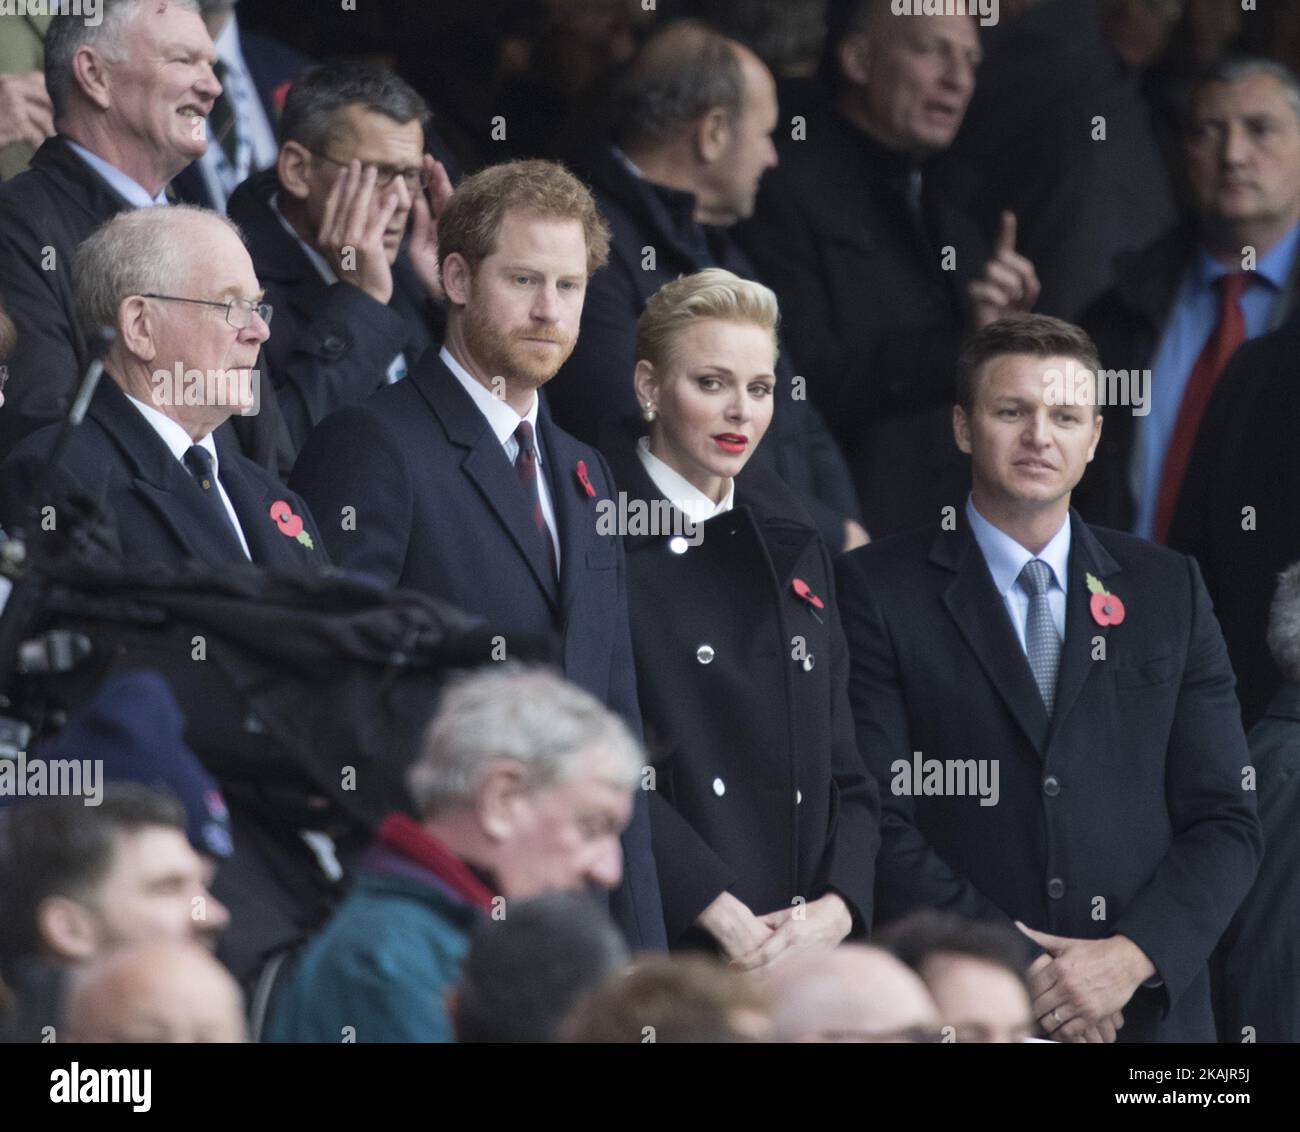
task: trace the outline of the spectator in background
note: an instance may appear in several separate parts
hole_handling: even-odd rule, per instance
[[[438,273],[437,218],[452,190],[445,168],[424,150],[429,114],[423,99],[398,76],[373,64],[339,62],[315,67],[289,90],[280,124],[281,147],[274,168],[254,175],[230,197],[229,216],[245,230],[257,273],[277,314],[276,331],[263,352],[295,448],[302,445],[312,428],[332,411],[359,402],[384,384],[399,380],[443,331],[442,291]]]
[[[242,993],[228,971],[205,950],[187,942],[158,942],[125,947],[91,963],[71,981],[66,1029],[57,1040],[75,1043],[239,1043],[247,1040]]]
[[[967,474],[964,462],[948,443],[952,367],[967,326],[987,324],[1008,311],[1032,309],[1039,288],[1032,263],[1016,253],[1015,217],[1005,213],[995,253],[963,205],[930,176],[931,160],[952,145],[975,87],[975,73],[982,54],[974,16],[894,16],[889,0],[861,0],[837,50],[840,86],[833,104],[808,109],[805,123],[777,133],[782,163],[761,182],[756,214],[741,230],[741,240],[781,300],[784,338],[811,397],[829,422],[853,471],[867,529],[875,537],[932,520],[964,495]]]
[[[579,1002],[561,1030],[561,1040],[572,1043],[744,1043],[768,1040],[772,1033],[769,997],[759,983],[728,971],[712,960],[696,957],[648,957],[637,962],[632,970],[611,980]]]
[[[360,1042],[455,1040],[446,997],[458,980],[472,929],[483,915],[501,908],[509,918],[515,902],[544,892],[616,887],[623,869],[619,835],[628,822],[641,762],[638,745],[621,721],[587,693],[548,673],[495,665],[467,677],[447,690],[406,779],[419,819],[395,813],[383,820],[373,852],[357,872],[352,891],[323,931],[308,946],[275,1007],[268,1032],[271,1041],[338,1041],[347,1035]]]
[[[266,37],[242,31],[235,9],[239,0],[199,0],[201,15],[214,44],[214,73],[223,90],[214,101],[209,119],[209,143],[206,151],[174,179],[173,186],[177,198],[225,213],[229,195],[252,174],[275,165],[277,152],[275,128],[287,88],[310,66],[308,59],[296,50]]]
[[[208,890],[211,869],[186,841],[183,809],[172,797],[136,784],[116,783],[105,787],[100,805],[88,806],[80,795],[31,799],[0,812],[0,975],[17,996],[18,1007],[3,1027],[15,1041],[41,1041],[44,1027],[61,1025],[67,971],[131,944],[192,941],[212,949],[230,919],[226,910]]]
[[[613,135],[578,158],[574,167],[591,186],[612,233],[610,262],[590,280],[577,346],[547,397],[558,422],[581,439],[598,443],[602,425],[638,415],[629,375],[635,365],[635,323],[650,296],[671,279],[716,266],[746,278],[757,278],[752,265],[731,238],[728,229],[751,214],[760,179],[776,160],[771,138],[777,114],[772,77],[750,50],[691,20],[671,24],[646,42],[620,88]],[[851,477],[831,435],[796,377],[788,355],[779,360],[775,424],[759,461],[779,474],[815,516],[822,538],[834,551],[865,542]]]
[[[40,478],[60,428],[54,424],[24,439],[4,463],[0,480],[0,523],[16,529],[33,509],[55,505],[70,490],[97,500],[106,513],[106,525],[122,558],[141,563],[180,565],[193,559],[213,566],[248,563],[292,569],[316,569],[328,563],[319,533],[304,503],[248,457],[220,427],[235,414],[256,407],[259,379],[255,366],[271,314],[238,231],[224,216],[189,205],[127,211],[116,216],[82,245],[75,284],[76,313],[87,336],[106,325],[116,332],[86,416],[55,477]],[[31,529],[29,537],[58,539],[59,532]],[[271,397],[261,390],[262,408]],[[188,375],[198,372],[197,389]]]
[[[991,229],[1000,211],[1008,208],[1019,217],[1017,248],[1036,265],[1042,289],[1035,309],[1066,319],[1077,319],[1087,304],[1113,284],[1112,262],[1118,254],[1147,246],[1177,219],[1169,178],[1138,83],[1139,72],[1131,71],[1102,35],[1095,0],[1037,0],[1018,16],[1003,12],[998,23],[982,32],[985,57],[980,66],[978,86],[947,160],[965,166],[973,185],[963,199]]]
[[[1080,322],[1095,336],[1104,368],[1138,374],[1149,370],[1149,399],[1144,406],[1112,406],[1094,466],[1081,486],[1078,507],[1087,520],[1165,542],[1177,508],[1193,446],[1212,392],[1233,352],[1246,340],[1279,326],[1296,304],[1297,249],[1300,245],[1300,82],[1282,66],[1264,60],[1234,59],[1217,66],[1197,87],[1185,132],[1183,151],[1186,175],[1194,193],[1195,214],[1151,245],[1118,260],[1115,286],[1090,306]]]
[[[213,47],[194,0],[175,0],[160,11],[147,0],[103,0],[100,23],[92,24],[73,14],[54,17],[45,40],[45,83],[54,107],[57,134],[42,145],[28,171],[0,188],[0,294],[20,332],[17,346],[9,361],[8,405],[0,417],[0,460],[25,436],[62,417],[99,341],[82,326],[72,292],[76,247],[118,212],[168,203],[164,192],[173,178],[207,149],[207,117],[221,88],[213,73]],[[261,412],[232,425],[243,451],[265,467],[272,467],[282,427],[274,397],[266,396]]]
[[[53,17],[47,10],[39,14],[29,11],[21,15],[12,12],[0,16],[0,182],[9,180],[27,168],[36,149],[54,133],[53,112],[42,71],[44,55],[43,38]]]
[[[786,1042],[937,1042],[940,1038],[938,1013],[924,983],[912,970],[882,948],[851,944],[827,952],[799,954],[772,969],[769,982],[776,1040]]]
[[[1285,679],[1264,716],[1248,735],[1264,838],[1264,859],[1254,885],[1222,939],[1218,961],[1217,1012],[1220,1042],[1237,1043],[1244,1041],[1296,1043],[1300,1038],[1300,868],[1300,563],[1289,566],[1278,581],[1266,641]]]
[[[949,1040],[966,1043],[1013,1043],[1023,1041],[1036,1030],[1026,972],[1030,960],[1025,940],[1010,928],[997,924],[970,920],[933,910],[922,910],[894,923],[876,938],[922,978],[935,1004],[940,1024],[952,1031]],[[1036,961],[1044,965],[1046,956]]]
[[[548,893],[511,905],[503,918],[481,918],[473,933],[451,1009],[457,1041],[464,1043],[525,1042],[541,1043],[555,1041],[561,1024],[582,995],[597,988],[623,970],[630,960],[627,946],[605,912],[583,893]]]

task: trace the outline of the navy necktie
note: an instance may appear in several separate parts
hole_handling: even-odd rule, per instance
[[[531,505],[534,526],[544,541],[553,576],[558,578],[557,558],[553,539],[542,510],[534,434],[532,424],[522,420],[514,434],[519,449],[514,466],[520,484]]]
[[[203,496],[212,520],[220,523],[234,535],[238,544],[239,536],[222,499],[218,488],[217,477],[214,473],[212,455],[200,445],[192,445],[184,455],[182,461],[195,480]]]

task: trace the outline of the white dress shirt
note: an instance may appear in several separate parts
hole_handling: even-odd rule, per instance
[[[168,204],[164,188],[155,196],[150,196],[146,189],[126,174],[100,157],[74,141],[65,137],[69,146],[85,163],[134,208],[144,208]]]
[[[215,56],[226,66],[223,88],[237,123],[238,148],[235,163],[231,164],[221,146],[211,139],[206,151],[197,161],[206,189],[217,211],[225,213],[228,196],[252,173],[268,168],[275,163],[278,151],[273,130],[241,50],[237,16],[232,12],[223,30],[214,42]]]
[[[1071,532],[1068,514],[1062,526],[1039,554],[1035,555],[991,523],[976,510],[972,499],[968,497],[965,511],[972,530],[1019,638],[1022,649],[1026,649],[1026,626],[1029,609],[1029,595],[1017,582],[1025,564],[1036,558],[1049,566],[1053,577],[1046,592],[1053,621],[1061,641],[1065,641],[1066,599],[1068,584],[1068,563],[1071,540]]]
[[[278,208],[278,191],[270,199],[270,206],[282,226],[294,239],[327,285],[332,286],[340,280],[326,259],[313,247],[300,236]],[[391,384],[406,376],[408,368],[405,356],[400,350],[390,363],[386,372],[386,381]]]
[[[192,475],[183,463],[184,454],[196,443],[183,427],[155,407],[128,395],[128,400],[141,414],[167,446],[175,458],[180,462],[187,476]],[[219,479],[219,458],[213,438],[211,432],[196,444],[208,451],[211,458],[216,485],[222,502],[233,526],[245,555],[251,561],[252,557],[238,518],[230,499]]]
[[[554,542],[557,572],[560,567],[560,541],[555,515],[543,466],[546,458],[537,422],[539,411],[539,400],[535,391],[528,413],[522,417],[501,398],[496,397],[468,372],[444,346],[438,355],[455,376],[484,416],[497,439],[501,443],[513,467],[520,448],[514,434],[522,421],[527,421],[533,428],[537,468],[537,481],[543,517]]]
[[[731,510],[734,505],[734,478],[729,480],[726,493],[722,501],[716,503],[663,461],[650,452],[648,437],[641,437],[637,442],[637,455],[643,467],[663,496],[694,523],[698,524]]]

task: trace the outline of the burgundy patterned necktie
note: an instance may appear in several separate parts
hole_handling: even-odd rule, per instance
[[[534,525],[545,544],[553,578],[558,578],[557,558],[554,542],[542,510],[538,477],[538,470],[533,428],[526,420],[521,422],[514,434],[519,449],[514,465],[519,482],[531,504]]]

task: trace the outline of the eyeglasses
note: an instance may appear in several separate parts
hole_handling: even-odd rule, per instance
[[[149,293],[140,296],[146,298],[211,306],[224,309],[226,322],[235,329],[245,329],[250,325],[254,311],[269,326],[273,311],[272,305],[265,303],[257,303],[243,299],[236,299],[225,302],[211,301]]]
[[[409,192],[414,193],[427,189],[430,183],[429,175],[421,168],[399,169],[391,166],[375,164],[377,175],[375,184],[377,188],[388,188],[399,175],[404,181]],[[333,164],[345,167],[349,165],[349,161],[341,161],[321,152],[308,149],[309,153]],[[363,168],[367,164],[374,164],[362,162]]]

